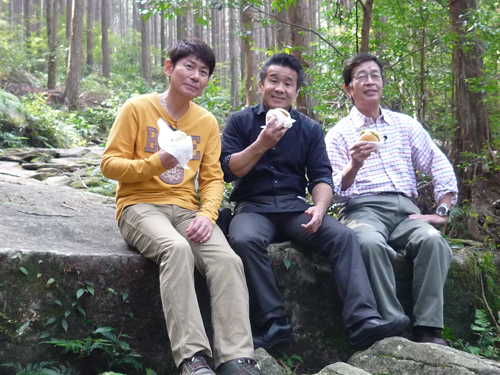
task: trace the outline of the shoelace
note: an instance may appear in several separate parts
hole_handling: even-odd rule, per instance
[[[186,362],[186,365],[191,373],[195,373],[199,370],[207,369],[211,370],[202,356],[198,356],[194,355],[190,360]]]
[[[241,367],[249,372],[250,374],[255,375],[261,375],[260,368],[260,367],[253,359],[249,358],[240,358],[242,359],[238,359],[238,363],[242,365]]]

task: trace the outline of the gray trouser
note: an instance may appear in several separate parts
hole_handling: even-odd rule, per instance
[[[443,328],[443,288],[451,261],[452,253],[446,241],[435,228],[426,221],[419,219],[408,219],[409,215],[420,212],[410,199],[400,194],[380,194],[351,199],[339,214],[340,220],[355,232],[359,241],[363,258],[376,300],[379,312],[384,320],[392,320],[403,313],[403,309],[396,296],[396,285],[392,263],[398,251],[413,262],[413,312],[416,325]]]
[[[158,205],[141,203],[126,208],[121,215],[118,223],[122,236],[128,244],[137,248],[142,255],[158,264],[161,298],[174,361],[178,367],[184,358],[188,358],[201,351],[212,357],[210,346],[202,320],[194,285],[194,266],[206,278],[210,294],[212,323],[214,334],[214,360],[216,366],[235,358],[246,357],[253,358],[253,344],[249,319],[248,294],[242,262],[238,256],[233,252],[219,228],[215,225],[210,240],[200,244],[191,243],[187,240],[186,229],[197,213],[174,205]]]

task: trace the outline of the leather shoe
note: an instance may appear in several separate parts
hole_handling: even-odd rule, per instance
[[[410,323],[409,317],[403,315],[390,322],[385,321],[379,318],[373,318],[365,319],[349,329],[349,337],[351,345],[357,350],[366,349],[378,341],[388,337],[397,336],[403,333]]]
[[[268,349],[278,344],[286,342],[292,340],[294,336],[292,325],[287,322],[280,322],[276,319],[273,319],[266,324],[268,328],[263,330],[261,333],[254,335],[253,339],[254,349],[261,348]]]
[[[431,343],[440,345],[445,346],[449,346],[447,342],[438,335],[438,329],[431,327],[421,326],[417,326],[413,328],[413,341],[419,343]]]

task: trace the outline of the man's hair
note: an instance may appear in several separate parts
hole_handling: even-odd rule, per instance
[[[260,81],[264,84],[268,69],[271,65],[275,65],[290,68],[296,71],[297,75],[297,86],[296,88],[298,91],[303,84],[305,79],[305,75],[304,70],[302,66],[298,60],[293,56],[289,54],[285,53],[280,53],[274,55],[264,62],[260,71],[259,75]]]
[[[374,61],[378,65],[380,69],[381,75],[383,75],[382,66],[381,61],[375,56],[369,53],[365,52],[361,52],[348,59],[344,66],[343,73],[343,79],[345,86],[349,86],[352,80],[352,73],[353,69],[362,63],[366,61]]]
[[[192,54],[202,61],[209,69],[209,76],[211,76],[215,68],[216,61],[215,56],[212,50],[206,43],[199,39],[195,38],[189,38],[182,40],[178,41],[170,51],[169,53],[169,57],[174,67],[179,60]]]

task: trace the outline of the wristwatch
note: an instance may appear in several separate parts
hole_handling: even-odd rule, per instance
[[[449,216],[450,214],[450,210],[447,205],[448,204],[443,203],[439,205],[436,210],[436,214],[440,216]]]

